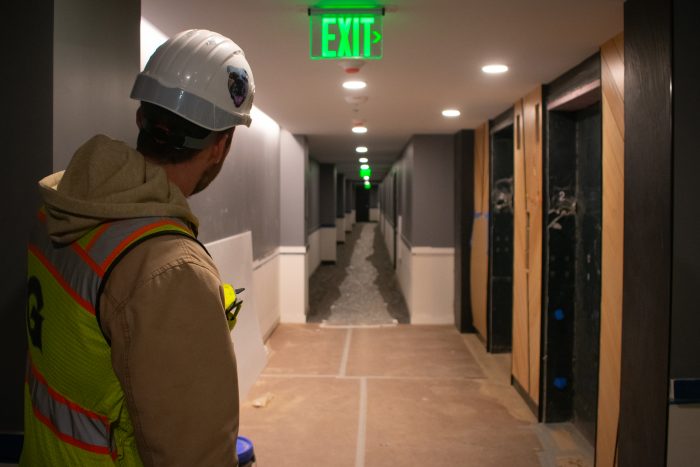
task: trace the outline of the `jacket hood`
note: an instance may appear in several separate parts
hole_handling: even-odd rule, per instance
[[[160,167],[147,161],[142,155],[122,142],[113,140],[103,135],[97,135],[78,149],[66,170],[47,177],[38,182],[46,211],[48,232],[54,242],[65,244],[73,242],[98,225],[107,221],[139,217],[162,216],[180,218],[189,224],[197,234],[198,220],[191,211],[182,192],[168,180],[165,171]]]

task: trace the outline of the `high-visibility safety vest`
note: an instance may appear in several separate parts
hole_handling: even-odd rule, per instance
[[[100,225],[72,244],[58,247],[53,245],[44,227],[37,230],[30,243],[28,254],[28,291],[27,328],[29,348],[25,386],[25,435],[21,466],[93,466],[110,465],[133,466],[142,465],[135,442],[132,423],[126,408],[124,393],[112,367],[110,346],[100,328],[98,302],[103,287],[116,263],[134,247],[147,239],[162,235],[181,235],[197,240],[188,226],[178,219],[150,217],[116,221]]]

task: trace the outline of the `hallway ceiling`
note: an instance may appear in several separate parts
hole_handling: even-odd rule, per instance
[[[397,0],[385,3],[383,60],[368,62],[356,75],[347,75],[336,62],[309,60],[309,19],[306,9],[313,4],[292,0],[142,0],[142,16],[167,35],[189,28],[204,28],[214,30],[230,37],[243,48],[254,72],[257,92],[255,104],[293,134],[308,136],[311,157],[321,162],[335,163],[340,171],[358,179],[356,145],[367,145],[374,179],[382,179],[413,134],[452,134],[461,129],[470,129],[499,114],[540,83],[548,82],[597,51],[601,44],[623,29],[623,0]],[[480,71],[483,65],[494,62],[507,64],[511,70],[503,75],[489,76]],[[347,91],[340,86],[348,78],[364,79],[369,85],[363,91]],[[369,133],[357,136],[351,132],[353,118],[365,120]],[[356,113],[344,97],[354,95],[368,96]],[[440,111],[448,107],[462,110],[459,118],[446,120]],[[359,2],[346,0],[321,0],[322,6],[340,6]]]

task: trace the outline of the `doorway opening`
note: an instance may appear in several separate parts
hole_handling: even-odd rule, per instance
[[[550,85],[547,109],[547,156],[545,160],[545,208],[547,213],[544,242],[544,305],[543,368],[543,418],[545,422],[571,421],[586,439],[594,444],[597,418],[598,378],[600,330],[602,201],[602,130],[600,82],[600,59],[596,55]]]
[[[513,249],[513,196],[514,154],[513,145],[514,139],[512,109],[505,113],[510,117],[504,120],[496,119],[491,130],[491,157],[490,184],[491,188],[489,234],[489,278],[487,310],[487,347],[489,352],[510,352],[512,344]]]

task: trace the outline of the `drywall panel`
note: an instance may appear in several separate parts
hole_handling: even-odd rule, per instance
[[[272,333],[280,321],[279,278],[279,251],[275,250],[272,254],[258,261],[255,261],[253,267],[253,279],[256,309],[261,333],[264,342]]]
[[[412,266],[411,262],[412,258],[411,253],[411,248],[400,234],[397,239],[398,244],[397,249],[396,274],[398,279],[398,282],[407,305],[410,316],[413,311],[413,291]]]
[[[237,320],[237,324],[230,335],[235,349],[238,367],[239,391],[240,400],[244,400],[248,392],[267,363],[267,357],[264,347],[256,303],[255,285],[253,277],[252,236],[250,231],[209,243],[205,245],[216,264],[223,282],[229,283],[234,287],[247,289],[240,295],[244,303]]]
[[[490,157],[489,144],[490,137],[488,121],[475,129],[474,148],[474,167],[473,171],[474,181],[474,189],[473,222],[471,242],[470,269],[470,294],[474,327],[485,342],[487,338],[487,307],[489,247],[488,242],[490,186],[489,181],[489,163]]]
[[[280,306],[280,321],[283,323],[306,323],[306,317],[308,298],[308,283],[306,271],[306,247],[299,247],[281,246],[279,252],[279,295],[282,299]]]
[[[603,142],[602,167],[603,186],[602,259],[600,346],[597,435],[596,440],[596,465],[600,467],[610,467],[614,465],[619,412],[620,388],[622,303],[623,268],[624,208],[624,39],[622,33],[601,47],[601,69]]]
[[[370,222],[379,222],[379,209],[377,208],[370,208],[369,218]]]

